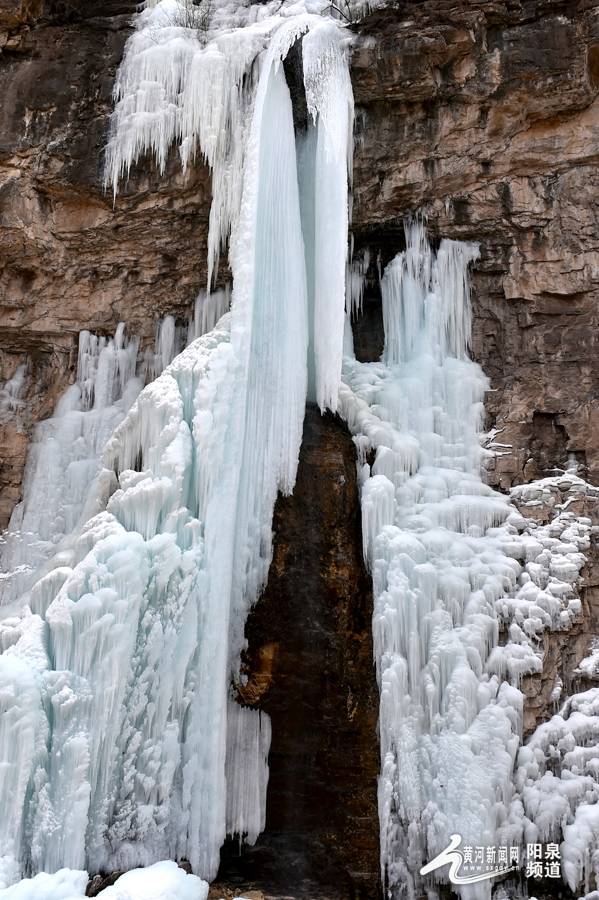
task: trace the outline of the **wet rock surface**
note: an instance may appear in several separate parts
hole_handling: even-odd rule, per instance
[[[249,644],[245,670],[251,684],[268,669],[268,684],[257,699],[259,706],[271,716],[273,734],[270,756],[266,830],[254,847],[240,851],[236,841],[224,849],[219,879],[273,892],[275,888],[294,897],[371,898],[378,896],[379,872],[378,821],[376,797],[379,757],[376,733],[378,699],[373,667],[371,629],[372,595],[361,552],[360,514],[353,440],[339,420],[308,406],[296,485],[293,496],[279,499],[275,512],[275,546],[268,584],[245,626]],[[249,699],[242,689],[241,699]]]

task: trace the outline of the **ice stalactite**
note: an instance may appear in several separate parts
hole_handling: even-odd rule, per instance
[[[162,166],[171,142],[178,139],[184,164],[198,148],[214,170],[209,269],[215,272],[222,241],[231,230],[229,258],[233,279],[230,313],[185,349],[140,394],[105,444],[100,472],[69,525],[73,529],[27,592],[6,611],[0,627],[5,675],[0,693],[7,714],[0,723],[0,741],[10,792],[0,795],[8,837],[2,877],[7,884],[21,873],[62,868],[100,870],[125,869],[167,858],[187,858],[198,873],[211,879],[217,871],[220,847],[229,828],[254,840],[264,824],[270,722],[257,711],[237,709],[230,697],[231,676],[238,676],[246,614],[266,581],[272,548],[272,516],[277,493],[292,491],[298,459],[310,366],[321,405],[336,408],[343,345],[349,145],[353,101],[339,26],[309,12],[267,16],[246,27],[218,35],[204,46],[161,20],[167,3],[141,15],[141,26],[129,42],[118,81],[118,104],[106,162],[113,185],[143,151],[152,150]],[[300,178],[290,95],[281,60],[302,35],[306,94],[312,118],[311,156]],[[125,376],[102,377],[82,352],[79,393],[91,407],[99,397],[115,402],[115,383],[125,390]],[[163,367],[182,342],[174,321],[167,317],[144,367],[149,376]],[[211,326],[229,298],[201,299],[193,324],[194,334]],[[18,732],[22,748],[17,755],[11,737]],[[307,239],[305,209],[312,211]]]
[[[592,807],[576,809],[571,773],[559,790],[545,771],[547,750],[537,751],[580,725],[581,735],[594,732],[593,698],[580,698],[586,718],[552,723],[518,754],[522,728],[522,696],[517,686],[522,677],[542,671],[544,630],[568,629],[582,611],[576,589],[589,543],[591,521],[570,512],[566,501],[549,525],[538,525],[517,512],[529,498],[549,496],[556,485],[541,483],[512,489],[512,498],[496,493],[480,479],[482,402],[487,383],[481,369],[468,358],[470,323],[468,267],[477,256],[477,246],[443,240],[435,255],[420,222],[406,228],[406,248],[385,269],[381,282],[385,343],[381,362],[360,363],[347,351],[340,405],[358,448],[361,481],[364,553],[373,575],[374,599],[373,636],[380,692],[381,775],[379,785],[382,874],[391,897],[418,897],[424,888],[418,870],[449,845],[451,834],[460,834],[466,846],[520,846],[527,840],[557,839],[557,820],[568,807],[570,823],[564,833],[566,877],[573,886],[582,878],[584,853],[595,833]],[[466,898],[489,900],[491,881],[453,888]],[[559,481],[582,495],[594,490],[570,472]],[[590,778],[579,777],[576,789],[582,797]],[[586,830],[580,840],[573,837],[579,818]],[[579,750],[570,762],[580,767],[585,751]],[[448,876],[446,868],[432,876],[441,881]],[[577,742],[573,735],[563,749],[572,750]],[[498,642],[500,624],[508,636]],[[516,759],[520,768],[514,783],[513,772]],[[546,815],[554,816],[553,832]]]
[[[362,312],[365,286],[367,274],[370,265],[371,257],[369,248],[365,248],[347,265],[346,282],[346,312],[353,318],[358,317]]]
[[[230,309],[230,286],[228,285],[224,288],[208,293],[204,290],[200,290],[195,300],[193,314],[190,318],[188,329],[188,340],[190,341],[212,330],[223,315]]]
[[[128,337],[122,322],[112,337],[99,336],[84,330],[79,337],[76,379],[58,400],[52,417],[41,422],[36,428],[28,456],[24,480],[24,496],[13,512],[8,528],[3,536],[0,557],[3,573],[0,577],[0,601],[5,604],[15,599],[32,584],[44,562],[73,531],[81,519],[88,519],[96,510],[96,492],[89,487],[101,470],[100,457],[107,440],[128,410],[145,383],[154,379],[184,345],[186,336],[170,315],[157,322],[155,347],[140,354],[138,337]],[[24,366],[16,374],[24,378]]]
[[[487,658],[499,634],[494,602],[515,585],[520,565],[505,555],[495,534],[511,513],[507,500],[483,485],[479,473],[481,449],[478,435],[486,380],[479,367],[468,359],[469,322],[468,265],[477,257],[477,247],[444,240],[435,256],[420,223],[407,228],[407,249],[387,266],[381,282],[386,345],[381,363],[362,363],[346,358],[341,399],[342,413],[354,434],[361,460],[364,553],[373,574],[375,601],[373,625],[375,654],[380,690],[381,773],[379,787],[382,874],[392,896],[419,896],[419,868],[448,845],[451,834],[460,833],[465,843],[492,845],[511,794],[511,773],[519,742],[521,699],[519,692],[485,670]],[[491,888],[485,883],[465,889],[468,897],[489,898]]]
[[[303,149],[303,164],[300,171],[303,193],[311,196],[303,204],[309,302],[312,323],[310,365],[313,370],[314,397],[321,410],[337,410],[342,362],[345,318],[345,287],[348,229],[348,173],[351,169],[352,150],[353,98],[347,65],[339,46],[339,31],[331,22],[310,31],[303,41],[303,65],[308,111],[312,119]]]

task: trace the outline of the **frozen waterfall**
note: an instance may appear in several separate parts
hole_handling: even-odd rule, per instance
[[[44,451],[28,471],[21,523],[42,546],[35,559],[21,532],[17,542],[31,566],[0,622],[0,756],[5,775],[0,791],[0,881],[7,885],[24,874],[67,868],[92,871],[126,869],[168,858],[187,858],[200,875],[213,879],[226,833],[239,833],[251,844],[264,826],[270,723],[260,712],[238,708],[229,685],[238,674],[246,614],[266,581],[272,550],[272,515],[277,492],[290,493],[295,482],[310,369],[314,391],[323,409],[336,407],[341,375],[348,220],[348,164],[352,123],[352,98],[341,28],[318,14],[280,15],[219,35],[205,45],[161,21],[164,3],[143,14],[123,60],[107,164],[113,183],[145,149],[153,150],[162,165],[171,140],[179,138],[184,162],[198,147],[213,169],[211,272],[228,233],[233,286],[230,312],[170,362],[180,340],[175,323],[167,320],[142,368],[153,380],[126,410],[139,391],[136,345],[118,333],[113,342],[82,336],[77,381],[45,428],[58,444],[52,463],[66,472],[50,487]],[[291,100],[281,60],[302,35],[304,82],[312,123],[296,147]],[[228,294],[212,301],[200,296],[190,331],[201,334],[228,304]],[[61,502],[44,504],[51,521],[38,513],[43,491],[56,489]],[[72,439],[81,433],[85,467],[78,466]],[[42,432],[38,447],[51,446]]]
[[[552,523],[537,527],[482,481],[480,435],[486,378],[468,354],[471,324],[468,273],[479,248],[445,239],[434,253],[420,221],[406,226],[406,246],[380,274],[385,342],[380,362],[358,363],[352,352],[351,317],[360,316],[373,247],[348,260],[353,100],[346,56],[347,32],[319,1],[218,4],[206,35],[172,24],[178,0],[160,0],[141,11],[118,74],[105,174],[114,194],[135,163],[149,152],[162,172],[175,146],[184,169],[199,155],[213,172],[206,279],[185,328],[170,315],[158,325],[155,346],[143,352],[121,325],[112,339],[82,332],[75,381],[34,435],[22,493],[4,542],[0,643],[0,890],[31,874],[18,897],[63,888],[82,893],[89,872],[153,866],[170,891],[207,891],[166,860],[186,858],[202,878],[213,879],[227,833],[254,842],[264,826],[271,725],[267,715],[238,705],[231,685],[239,677],[247,614],[266,583],[272,552],[274,501],[294,488],[306,400],[343,416],[357,444],[364,555],[374,586],[373,637],[380,696],[380,778],[381,872],[389,898],[414,900],[448,877],[444,869],[422,878],[419,871],[458,834],[470,845],[514,845],[564,830],[570,884],[581,880],[598,825],[592,806],[568,807],[573,795],[596,801],[582,746],[599,715],[596,699],[582,695],[523,749],[521,676],[541,670],[543,629],[566,627],[581,610],[575,591],[591,527],[563,506]],[[284,61],[292,47],[300,48],[308,124],[296,130]],[[554,733],[563,742],[565,779],[546,777]],[[457,888],[464,900],[491,900],[488,881]],[[233,286],[215,290],[223,252],[228,252]],[[13,409],[24,369],[3,389],[5,409]],[[128,883],[148,884],[149,872],[123,875]]]
[[[120,323],[113,337],[106,337],[83,331],[79,336],[75,381],[58,400],[52,417],[39,423],[35,430],[29,452],[24,477],[24,497],[14,510],[0,549],[3,574],[0,578],[0,602],[6,604],[18,598],[39,576],[41,566],[70,536],[80,522],[88,519],[101,508],[106,499],[103,483],[90,487],[101,474],[101,455],[106,442],[129,409],[145,383],[157,377],[187,342],[187,330],[177,326],[171,315],[157,322],[154,348],[140,351],[138,336],[127,336],[124,324]]]
[[[418,869],[444,849],[455,832],[471,845],[493,845],[511,797],[511,773],[519,743],[521,694],[487,669],[487,660],[499,634],[495,602],[515,586],[520,566],[501,549],[501,528],[511,514],[507,499],[485,486],[480,477],[481,455],[479,433],[486,380],[479,367],[468,359],[467,346],[470,336],[468,266],[477,256],[477,246],[444,240],[435,255],[419,222],[406,229],[407,248],[386,267],[381,281],[385,342],[381,363],[360,363],[350,356],[345,361],[340,409],[355,437],[361,461],[364,555],[372,571],[375,597],[373,637],[380,692],[381,774],[379,788],[382,875],[393,896],[420,896]],[[490,882],[463,889],[471,898],[490,898]]]
[[[29,452],[24,480],[24,498],[16,507],[10,521],[0,556],[4,573],[0,581],[0,598],[4,604],[16,599],[32,583],[40,566],[55,550],[57,545],[72,532],[82,515],[87,519],[96,511],[88,501],[90,484],[98,473],[100,455],[106,442],[131,405],[144,383],[138,372],[138,339],[127,338],[122,324],[112,339],[108,339],[83,331],[79,339],[76,380],[59,399],[52,417],[37,426]]]

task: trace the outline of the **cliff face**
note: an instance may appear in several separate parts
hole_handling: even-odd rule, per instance
[[[370,579],[362,562],[359,495],[353,441],[342,423],[330,415],[322,417],[317,407],[307,407],[296,487],[291,497],[279,499],[275,511],[275,547],[267,587],[245,626],[249,645],[246,659],[247,685],[239,689],[239,701],[265,709],[272,719],[272,732],[266,830],[255,845],[239,857],[237,842],[225,851],[219,877],[230,883],[237,876],[241,890],[278,885],[283,896],[292,884],[295,896],[336,900],[349,897],[364,900],[377,896],[380,877],[376,788],[380,764],[377,737],[378,698],[373,665],[371,626],[372,598]]]
[[[351,68],[358,116],[355,162],[354,227],[357,248],[368,245],[386,261],[402,247],[402,218],[411,212],[426,209],[432,233],[480,241],[481,257],[474,274],[474,354],[492,381],[486,411],[503,449],[490,478],[502,487],[538,476],[572,458],[587,468],[591,479],[599,477],[599,413],[591,403],[599,388],[598,335],[597,165],[599,141],[599,4],[587,1],[469,2],[404,2],[370,15],[360,24]],[[4,0],[0,8],[0,89],[3,95],[0,148],[0,195],[3,250],[0,296],[0,383],[7,381],[23,361],[29,362],[20,420],[1,423],[0,524],[5,522],[18,495],[28,431],[34,421],[47,416],[69,377],[77,335],[82,328],[110,332],[121,319],[148,340],[157,316],[169,312],[184,318],[203,279],[210,180],[200,164],[183,177],[174,156],[163,178],[151,162],[139,166],[114,206],[102,189],[101,168],[113,83],[135,5],[123,0],[105,4],[101,14],[86,0]],[[376,288],[369,295],[376,308]]]
[[[357,244],[382,249],[384,261],[401,247],[401,219],[408,211],[427,210],[430,229],[442,236],[479,241],[482,253],[473,278],[474,317],[473,352],[492,382],[486,405],[489,425],[498,429],[497,442],[507,445],[490,478],[502,487],[539,477],[573,457],[595,481],[599,475],[599,412],[595,402],[599,388],[599,370],[595,363],[599,339],[597,203],[599,138],[599,3],[550,0],[466,3],[432,0],[421,3],[402,2],[370,16],[363,24],[353,62],[354,95],[362,115],[355,156],[354,230]]]
[[[353,219],[356,250],[368,246],[386,262],[403,247],[403,217],[424,209],[433,235],[479,241],[481,254],[473,275],[473,353],[491,380],[485,409],[500,452],[491,463],[489,481],[505,489],[576,461],[591,482],[599,482],[599,240],[597,194],[599,187],[599,3],[588,0],[427,0],[399,1],[391,8],[370,14],[358,27],[351,67],[357,110]],[[57,397],[72,377],[78,332],[84,328],[110,334],[121,319],[146,342],[153,337],[156,317],[170,313],[183,320],[204,278],[210,190],[208,172],[199,164],[182,176],[175,154],[162,177],[150,161],[139,166],[115,203],[103,191],[101,169],[114,77],[130,27],[131,2],[112,0],[99,11],[87,0],[0,0],[0,242],[0,389],[24,362],[27,368],[16,411],[0,405],[0,528],[18,499],[29,434],[34,423],[50,414]],[[352,891],[367,897],[376,881],[375,745],[372,671],[369,666],[368,595],[360,562],[358,525],[348,546],[335,522],[356,516],[356,488],[350,477],[352,442],[337,424],[308,417],[298,496],[277,506],[275,560],[267,593],[250,623],[248,666],[256,696],[275,722],[269,835],[259,852],[264,861],[282,833],[311,836],[313,866],[331,847]],[[575,635],[548,636],[544,676],[526,684],[528,728],[552,711],[550,695],[557,676],[576,687],[575,668],[599,622],[596,568],[589,567],[583,619]],[[372,266],[366,292],[366,313],[357,327],[356,347],[362,358],[377,358],[381,343],[380,300]],[[325,581],[304,584],[304,552],[318,570],[327,569]],[[315,633],[297,631],[314,598],[324,619],[311,621]],[[289,792],[298,781],[306,784],[302,808],[290,809]],[[292,750],[300,741],[308,744],[306,759],[295,760]],[[359,795],[351,795],[356,768],[363,774]],[[345,735],[345,748],[334,746],[333,733]],[[365,605],[355,608],[349,600],[358,593]],[[238,878],[259,882],[246,868]],[[331,534],[318,533],[321,515]],[[299,655],[304,665],[290,678]],[[323,695],[323,676],[333,693]]]

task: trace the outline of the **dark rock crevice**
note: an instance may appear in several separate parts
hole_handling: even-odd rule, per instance
[[[255,699],[272,718],[272,736],[266,829],[255,847],[241,850],[235,842],[223,849],[220,880],[272,891],[278,884],[287,896],[371,900],[379,893],[379,849],[376,789],[379,766],[377,731],[378,695],[374,674],[371,633],[372,599],[370,579],[363,565],[355,450],[352,439],[338,418],[307,408],[297,481],[292,497],[278,499],[274,518],[275,544],[268,584],[245,626],[248,643],[246,674],[256,693],[240,691],[247,703]]]

